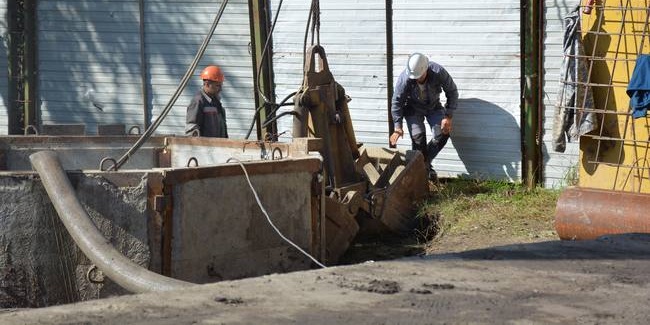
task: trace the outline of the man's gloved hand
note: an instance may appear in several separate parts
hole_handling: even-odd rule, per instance
[[[452,117],[450,116],[446,116],[442,119],[441,124],[441,130],[443,134],[448,135],[452,130]]]
[[[404,132],[403,131],[401,128],[396,128],[393,133],[390,137],[389,142],[390,140],[390,145],[394,146],[397,142],[400,137],[403,137]]]

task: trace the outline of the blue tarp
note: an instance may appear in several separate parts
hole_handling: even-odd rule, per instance
[[[650,107],[650,55],[643,54],[638,56],[635,67],[626,92],[630,98],[630,104],[632,111],[632,116],[635,118],[644,117],[647,113],[648,107]]]

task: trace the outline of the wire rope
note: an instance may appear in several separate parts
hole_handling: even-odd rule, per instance
[[[239,164],[243,171],[247,182],[253,194],[260,209],[266,218],[267,221],[277,234],[286,242],[290,245],[295,248],[301,253],[307,257],[320,267],[323,268],[327,267],[312,256],[290,240],[282,234],[278,228],[274,224],[265,208],[263,206],[259,197],[250,180],[250,178],[245,167],[241,161],[236,158],[232,157],[227,160],[227,162],[233,161]]]

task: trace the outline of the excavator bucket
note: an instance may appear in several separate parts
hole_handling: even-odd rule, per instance
[[[371,203],[369,216],[380,223],[382,228],[396,234],[409,234],[417,225],[417,219],[413,217],[416,213],[416,204],[427,196],[428,190],[428,182],[423,155],[418,151],[405,151],[376,147],[361,147],[361,157],[357,161],[357,168],[369,182],[369,199]]]
[[[335,81],[330,71],[324,49],[317,44],[308,49],[304,69],[304,83],[295,97],[293,132],[294,139],[309,137],[319,138],[323,140],[318,150],[323,158],[323,169],[325,181],[325,213],[326,261],[333,264],[343,255],[362,228],[374,222],[359,224],[359,220],[372,220],[382,228],[400,234],[409,232],[415,223],[415,202],[429,192],[423,157],[419,152],[408,152],[379,148],[361,148],[356,141],[348,107],[349,98],[342,86]]]

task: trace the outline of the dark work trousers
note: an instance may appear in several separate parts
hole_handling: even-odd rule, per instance
[[[447,143],[449,136],[442,133],[441,128],[441,122],[444,117],[444,111],[441,109],[429,111],[426,115],[419,115],[405,116],[406,123],[408,127],[412,142],[412,149],[421,151],[425,159],[425,164],[428,170],[432,169],[431,164],[433,160]],[[430,126],[433,137],[431,141],[427,142],[426,128],[424,122],[425,119]]]

